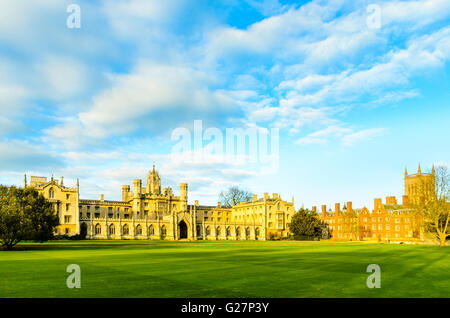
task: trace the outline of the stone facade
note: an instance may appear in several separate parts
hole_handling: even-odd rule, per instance
[[[57,234],[75,235],[84,232],[87,238],[94,239],[153,239],[176,240],[184,239],[191,240],[265,240],[271,238],[280,238],[288,236],[288,225],[295,211],[293,202],[286,202],[277,194],[273,194],[271,198],[266,192],[261,199],[254,195],[251,202],[242,202],[230,208],[221,207],[220,203],[216,206],[200,206],[196,200],[194,204],[188,204],[188,186],[185,182],[180,184],[180,194],[176,197],[170,187],[161,190],[161,179],[154,166],[148,174],[145,188],[140,179],[134,180],[132,192],[129,185],[122,186],[122,201],[105,200],[102,194],[99,200],[79,199],[79,182],[75,188],[68,188],[64,186],[61,177],[60,181],[52,179],[48,183],[46,177],[31,177],[30,186],[34,187],[53,203],[56,212],[60,217],[60,224],[57,228]]]

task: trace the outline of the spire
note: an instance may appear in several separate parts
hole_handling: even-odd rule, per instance
[[[419,176],[421,173],[421,169],[420,164],[419,162],[418,171]]]
[[[405,177],[408,175],[406,166],[405,169]]]
[[[435,168],[433,163],[432,168],[432,175],[436,174],[435,173]]]
[[[155,172],[155,162],[153,160],[153,172]]]
[[[79,188],[79,178],[77,178],[77,188]]]

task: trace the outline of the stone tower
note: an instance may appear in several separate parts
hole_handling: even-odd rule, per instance
[[[148,174],[147,180],[146,191],[148,193],[157,194],[161,194],[161,181],[160,177],[158,173],[155,169],[155,164],[153,164],[153,169]]]
[[[405,193],[408,203],[414,205],[423,203],[427,199],[433,197],[435,194],[435,175],[434,164],[431,173],[422,173],[420,163],[418,167],[418,172],[415,174],[409,174],[409,176],[405,167]]]

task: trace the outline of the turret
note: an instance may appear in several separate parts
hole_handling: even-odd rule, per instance
[[[140,196],[142,192],[142,181],[139,179],[135,179],[133,182],[133,194],[135,198],[141,197]]]
[[[161,194],[161,180],[158,173],[155,168],[155,164],[153,164],[153,169],[148,174],[147,180],[146,191],[148,193],[157,194]]]
[[[128,201],[128,198],[130,190],[130,186],[128,185],[123,185],[122,188],[122,201]]]
[[[187,183],[181,183],[180,186],[180,199],[184,201],[187,201],[187,195],[188,187]]]
[[[63,176],[61,176],[60,179],[60,186],[63,186]]]

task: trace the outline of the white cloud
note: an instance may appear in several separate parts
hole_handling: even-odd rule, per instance
[[[196,119],[202,119],[207,122],[222,123],[226,117],[238,112],[237,108],[232,99],[224,91],[208,89],[208,85],[215,80],[203,72],[186,67],[182,67],[141,63],[132,73],[124,75],[112,75],[111,80],[114,86],[103,91],[94,98],[90,109],[81,113],[76,117],[47,131],[50,137],[64,140],[79,135],[94,139],[103,139],[112,136],[131,134],[139,130],[152,133],[163,133],[186,123],[191,123]]]
[[[368,140],[375,137],[380,135],[386,131],[384,128],[376,128],[364,129],[355,131],[355,130],[350,128],[338,126],[330,126],[326,128],[312,133],[308,135],[297,140],[295,143],[300,145],[317,144],[327,144],[331,140],[336,140],[340,141],[342,145],[350,146],[360,141],[364,140]]]

